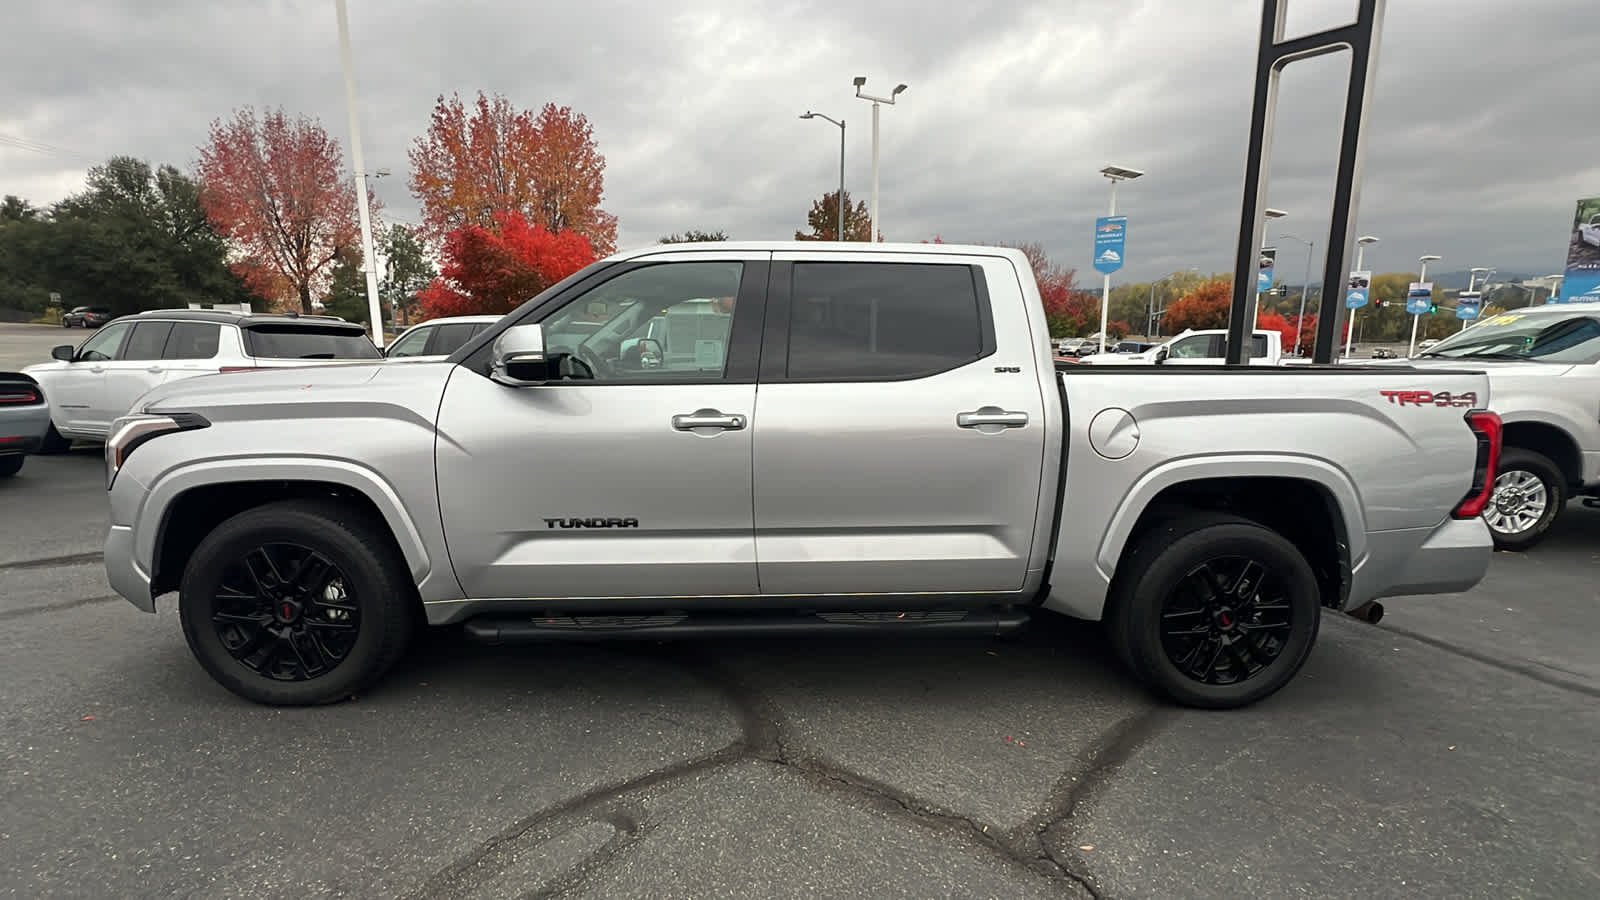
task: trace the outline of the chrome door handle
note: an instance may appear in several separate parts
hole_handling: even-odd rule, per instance
[[[746,420],[744,416],[736,414],[724,414],[716,410],[707,409],[688,414],[673,415],[671,422],[674,428],[681,431],[689,431],[699,429],[741,430],[746,426]]]
[[[979,410],[957,413],[957,426],[964,428],[981,428],[985,427],[1016,428],[1024,427],[1028,422],[1028,414],[1024,412],[1007,411],[999,408],[986,406]]]
[[[159,373],[165,370],[160,366],[151,366],[147,368],[147,372],[154,373]]]
[[[100,366],[93,366],[88,370],[94,373],[101,373],[105,371],[104,367]]]

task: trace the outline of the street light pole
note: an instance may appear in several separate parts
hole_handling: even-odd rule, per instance
[[[907,85],[903,83],[897,85],[888,97],[878,97],[863,93],[862,89],[866,82],[866,76],[856,76],[853,81],[857,98],[872,101],[872,148],[871,173],[870,218],[869,241],[876,242],[881,229],[879,219],[879,132],[880,104],[895,105],[897,96],[907,89]]]
[[[1421,313],[1413,314],[1413,324],[1407,358],[1415,356],[1415,350],[1417,331]],[[1443,259],[1438,255],[1424,255],[1419,258],[1420,266],[1419,283],[1426,283],[1426,270],[1428,262]]]
[[[1253,334],[1259,319],[1259,309],[1262,292],[1258,289],[1256,293],[1252,317],[1248,333]],[[1268,207],[1263,212],[1266,219],[1273,219],[1285,217],[1287,213],[1280,209]],[[1263,229],[1263,249],[1271,243],[1269,230]]]
[[[1355,271],[1364,271],[1364,251],[1367,245],[1378,242],[1380,238],[1368,235],[1357,238],[1358,248]],[[1350,320],[1347,326],[1347,338],[1345,352],[1346,359],[1352,355],[1353,346],[1352,342],[1356,332],[1356,321],[1358,310],[1352,309],[1350,313]],[[1371,286],[1370,279],[1367,288],[1369,303],[1371,299]],[[1323,289],[1326,291],[1326,284]]]
[[[1115,217],[1117,188],[1119,182],[1143,176],[1143,171],[1116,166],[1108,166],[1101,169],[1101,174],[1111,182],[1111,195],[1108,216]],[[1102,300],[1100,314],[1099,343],[1099,353],[1105,354],[1108,323],[1110,273],[1106,272],[1103,277]]]
[[[373,341],[378,348],[383,348],[385,343],[384,327],[378,296],[374,244],[371,225],[359,123],[359,119],[346,4],[346,0],[335,0],[341,56],[346,93],[351,136],[351,150],[355,174],[358,212]]]
[[[1314,241],[1306,241],[1295,236],[1295,235],[1280,235],[1281,239],[1292,240],[1305,244],[1307,248],[1306,266],[1300,299],[1299,313],[1296,324],[1296,333],[1293,351],[1298,355],[1301,345],[1303,320],[1309,284],[1309,275],[1314,247]],[[1323,289],[1326,293],[1326,285]]]
[[[822,119],[836,125],[840,131],[839,176],[839,183],[837,199],[837,224],[835,240],[840,241],[846,241],[844,229],[845,201],[843,196],[845,179],[845,123],[843,119],[835,120],[828,116],[808,111],[798,118],[805,119]]]

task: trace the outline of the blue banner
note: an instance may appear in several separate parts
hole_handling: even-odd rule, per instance
[[[1418,283],[1410,283],[1407,298],[1406,310],[1409,314],[1418,315],[1429,313],[1432,306],[1432,283]]]
[[[1368,303],[1371,278],[1371,271],[1351,271],[1348,284],[1346,299],[1346,307],[1353,310],[1363,307]]]
[[[1458,296],[1456,311],[1457,317],[1462,320],[1469,320],[1474,319],[1479,315],[1481,308],[1481,294],[1477,292],[1464,292]]]
[[[1573,226],[1570,236],[1565,270],[1558,296],[1552,297],[1548,302],[1600,302],[1600,197],[1578,199]]]
[[[1258,271],[1257,292],[1264,292],[1272,288],[1274,280],[1274,272],[1276,248],[1265,248],[1261,250],[1258,265]]]
[[[1121,268],[1124,262],[1126,227],[1126,216],[1107,216],[1096,219],[1093,267],[1099,272],[1110,274]]]

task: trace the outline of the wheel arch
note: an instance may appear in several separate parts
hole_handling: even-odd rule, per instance
[[[283,499],[329,497],[358,505],[382,524],[406,563],[414,584],[420,586],[434,574],[434,563],[423,538],[396,491],[373,472],[354,464],[333,460],[238,460],[201,463],[178,470],[161,479],[146,498],[140,519],[158,522],[157,528],[137,534],[136,558],[149,562],[153,595],[176,589],[185,563],[204,536],[228,518],[253,507]]]
[[[1507,422],[1503,425],[1502,446],[1507,449],[1516,448],[1532,451],[1546,457],[1555,465],[1567,482],[1567,494],[1572,495],[1582,484],[1583,457],[1576,439],[1562,426],[1539,420],[1521,419]]]

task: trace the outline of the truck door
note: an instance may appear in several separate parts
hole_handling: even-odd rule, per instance
[[[1045,439],[1044,405],[1031,334],[1014,268],[1000,258],[887,254],[779,253],[774,258],[755,418],[754,476],[756,544],[762,593],[771,596],[1018,591],[1026,576],[1038,507]]]
[[[757,595],[751,483],[752,412],[769,252],[674,253],[669,261],[634,261],[603,272],[599,284],[585,281],[523,321],[543,324],[548,352],[572,353],[574,378],[538,386],[508,387],[466,364],[455,369],[446,387],[439,413],[436,470],[442,517],[454,571],[471,598],[655,598]],[[633,352],[662,313],[705,304],[707,297],[719,300],[720,320],[703,324],[684,359]]]

